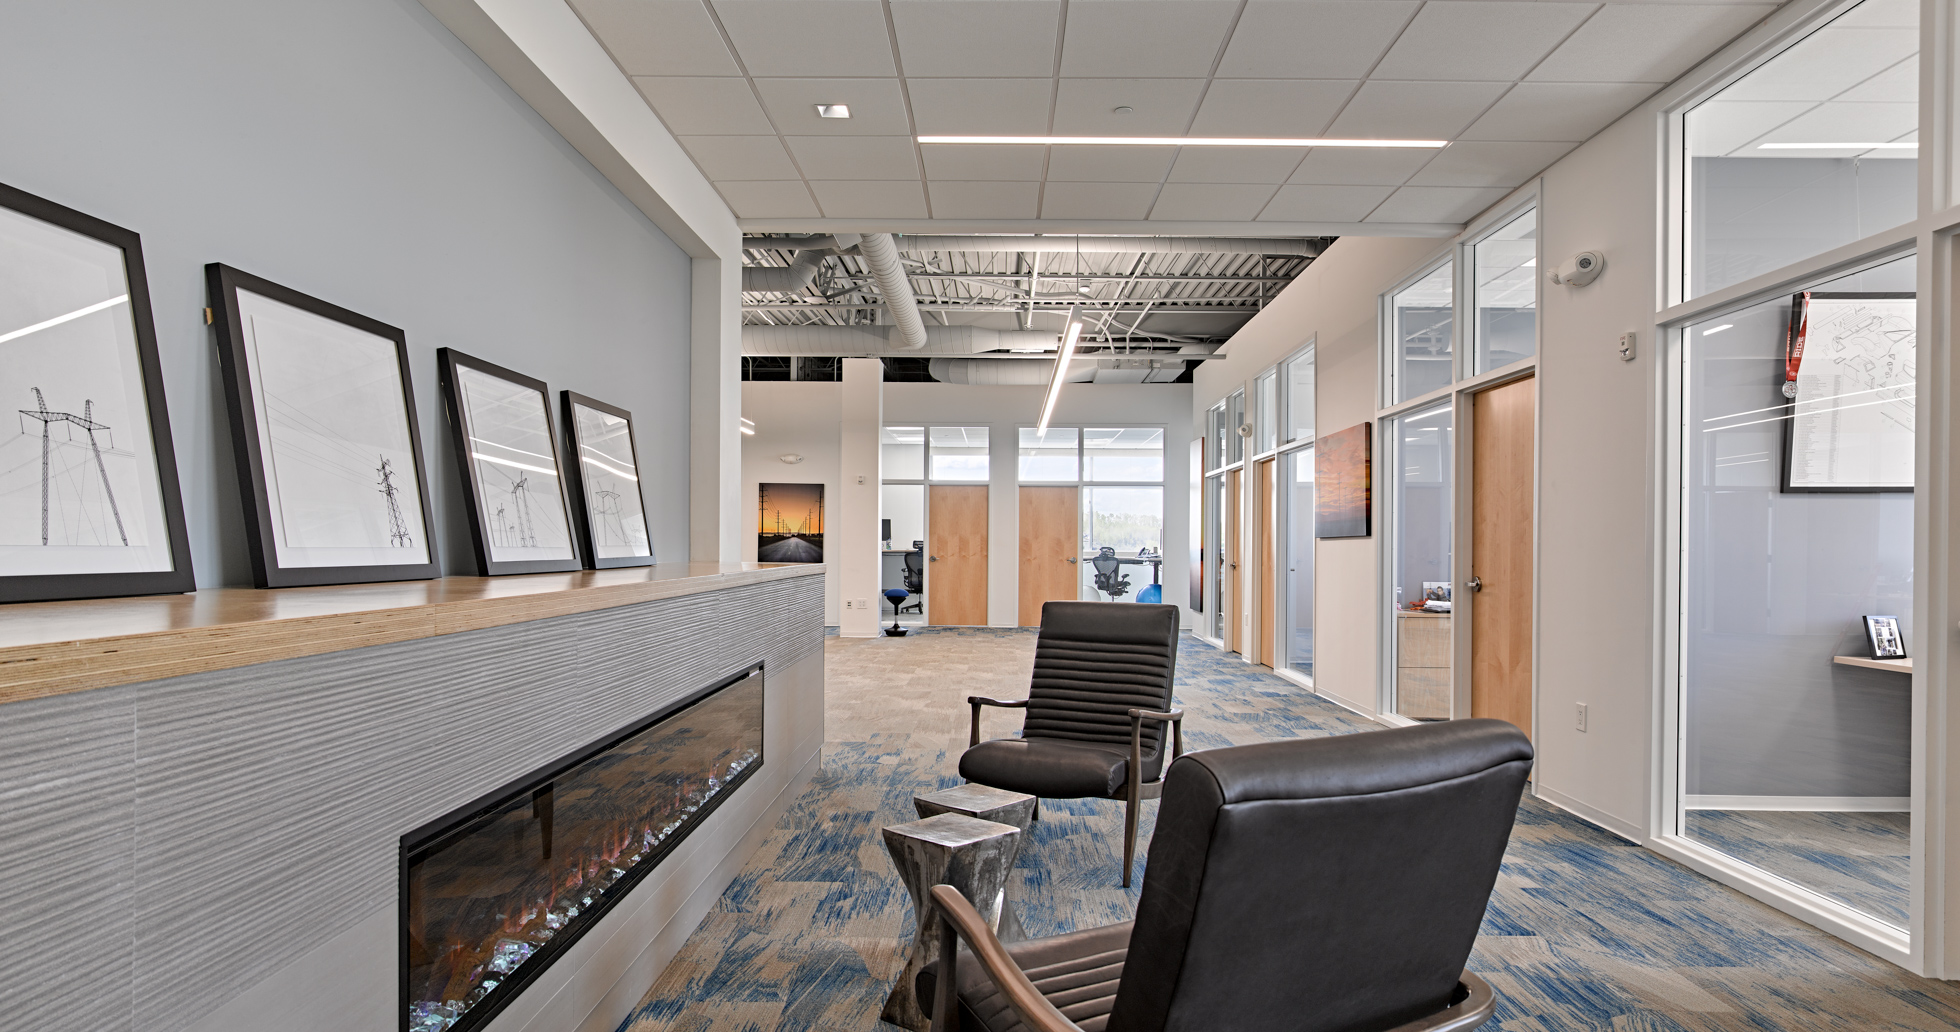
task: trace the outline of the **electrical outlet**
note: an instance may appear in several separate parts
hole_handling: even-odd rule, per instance
[[[866,610],[871,609],[870,600],[866,598],[859,598],[857,601],[858,608],[861,610]]]
[[[1584,703],[1576,703],[1575,724],[1576,730],[1583,733],[1587,731],[1588,727],[1588,705]]]
[[[844,606],[846,610],[855,609],[855,600],[846,598],[844,601]]]

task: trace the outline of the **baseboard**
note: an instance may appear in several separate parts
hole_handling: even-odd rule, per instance
[[[1683,798],[1683,808],[1690,810],[1717,810],[1874,813],[1889,812],[1911,812],[1911,797],[1854,796],[1836,797],[1759,795],[1688,795]]]
[[[1531,786],[1531,792],[1535,797],[1636,845],[1645,845],[1647,837],[1642,829],[1630,823],[1606,813],[1578,800],[1571,798],[1534,781]]]

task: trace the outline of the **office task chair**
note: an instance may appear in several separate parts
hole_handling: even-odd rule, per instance
[[[924,555],[922,542],[915,542],[915,550],[902,555],[904,588],[913,596],[913,601],[904,607],[922,613],[923,593],[923,567]]]
[[[1171,709],[1180,613],[1175,606],[1051,600],[1043,606],[1029,697],[1016,702],[969,696],[972,713],[970,745],[958,762],[959,775],[968,781],[1043,798],[1106,798],[1126,801],[1126,825],[1122,885],[1129,886],[1141,800],[1160,796],[1165,758],[1163,723],[1173,730],[1173,758],[1182,752],[1181,711]],[[1021,738],[980,742],[980,713],[983,706],[1027,709]]]
[[[1099,551],[1098,555],[1090,561],[1095,571],[1093,580],[1095,588],[1110,596],[1111,602],[1128,592],[1130,581],[1128,575],[1120,573],[1121,561],[1116,556],[1114,547],[1104,546]]]
[[[1134,921],[1003,946],[957,889],[941,884],[930,892],[943,917],[940,959],[919,974],[914,985],[935,1032],[1081,1032],[1082,1028],[1196,1032],[1463,1032],[1489,1020],[1496,1000],[1490,985],[1464,969],[1498,874],[1534,752],[1524,734],[1505,721],[1473,719],[1354,734],[1208,750],[1181,757],[1169,767],[1152,851]]]
[[[907,636],[908,630],[900,625],[898,619],[902,606],[911,593],[903,588],[892,588],[884,591],[883,595],[894,607],[894,623],[884,632],[889,636]]]

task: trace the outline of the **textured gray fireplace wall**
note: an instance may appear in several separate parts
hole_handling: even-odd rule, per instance
[[[280,986],[277,997],[339,1000],[342,1006],[281,1027],[395,1030],[397,991],[392,924],[381,919],[396,905],[399,835],[757,660],[766,663],[764,768],[690,837],[737,849],[744,829],[813,759],[821,738],[822,576],[818,574],[485,630],[41,699],[0,707],[0,910],[11,916],[0,969],[0,1026],[48,1032],[226,1027],[225,1008],[262,983]],[[364,984],[332,985],[339,962],[321,962],[336,941],[366,951]],[[688,895],[650,878],[615,912],[632,910],[641,897]]]

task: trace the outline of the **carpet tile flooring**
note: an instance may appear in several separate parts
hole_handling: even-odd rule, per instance
[[[1686,835],[1742,860],[1900,928],[1908,926],[1910,893],[1910,815],[1906,813],[1692,810],[1686,813]]]
[[[877,833],[880,827],[913,819],[912,795],[957,784],[956,763],[967,737],[967,694],[1022,698],[1032,664],[1033,634],[1020,630],[930,629],[907,638],[827,640],[827,737],[820,773],[765,840],[620,1032],[891,1031],[876,1018],[912,934],[911,907]],[[1960,1027],[1960,986],[1919,978],[1556,809],[1526,800],[1470,967],[1492,982],[1500,996],[1492,1029],[1515,1032],[1593,1029],[1619,1032],[1945,1030]],[[1118,888],[1123,807],[1111,801],[1045,801],[1009,885],[1023,923],[1036,936],[1129,919],[1139,890]],[[1197,749],[1370,730],[1376,726],[1264,670],[1188,638],[1180,652],[1177,703],[1186,710],[1186,747]],[[991,738],[1018,728],[1018,712],[992,711],[984,728]],[[1140,846],[1146,849],[1157,805],[1146,804]]]

